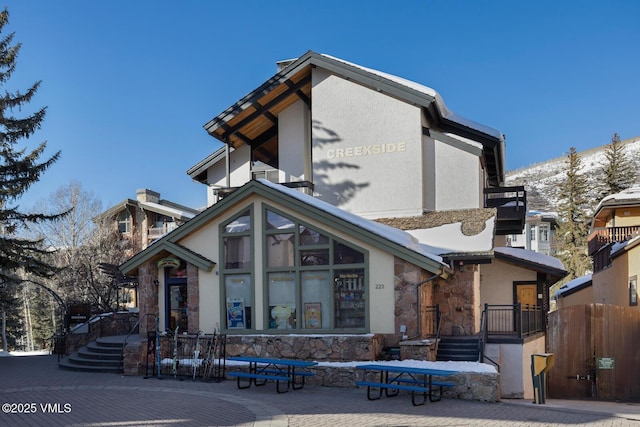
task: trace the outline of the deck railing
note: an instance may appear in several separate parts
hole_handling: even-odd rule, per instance
[[[592,229],[592,230],[588,238],[588,253],[592,255],[605,245],[615,242],[623,242],[633,237],[640,235],[640,225],[636,226],[612,227],[600,227]]]
[[[540,332],[544,332],[544,314],[541,307],[537,306],[523,305],[519,303],[514,305],[493,305],[485,304],[486,320],[486,334],[489,338],[493,336],[509,336],[521,338]]]

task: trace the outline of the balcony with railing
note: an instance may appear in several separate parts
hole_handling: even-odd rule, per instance
[[[639,235],[640,235],[640,225],[635,226],[613,227],[600,227],[592,229],[592,230],[588,238],[588,252],[591,256],[604,246],[610,243],[619,242],[623,242]]]
[[[526,201],[526,192],[523,185],[514,187],[484,188],[484,208],[496,208],[497,212],[496,225],[496,235],[520,234],[524,228],[527,210]]]
[[[148,240],[154,240],[162,237],[171,231],[177,228],[178,224],[175,222],[165,222],[160,225],[154,226],[148,228]]]

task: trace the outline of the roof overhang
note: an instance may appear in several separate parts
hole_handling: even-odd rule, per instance
[[[455,114],[448,110],[438,93],[432,89],[400,78],[353,64],[330,56],[309,51],[272,77],[260,86],[205,124],[204,128],[211,136],[232,147],[236,148],[243,144],[258,146],[273,137],[278,115],[291,105],[300,100],[311,106],[311,68],[318,67],[377,91],[422,108],[434,128],[482,143],[483,149],[482,160],[488,173],[488,186],[502,186],[504,182],[505,149],[504,136],[496,130],[479,124]]]

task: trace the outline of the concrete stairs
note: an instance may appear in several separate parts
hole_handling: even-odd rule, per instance
[[[75,352],[62,358],[59,363],[60,368],[77,371],[115,373],[122,373],[122,363],[121,358],[124,345],[125,336],[114,336],[112,337],[103,337],[82,347]]]
[[[441,336],[436,355],[436,361],[468,361],[477,362],[479,359],[478,340],[478,336]]]

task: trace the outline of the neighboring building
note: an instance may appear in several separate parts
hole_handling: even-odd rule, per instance
[[[556,256],[557,247],[557,243],[555,239],[555,232],[558,222],[557,214],[553,212],[528,211],[526,217],[525,226],[523,232],[519,234],[514,234],[507,236],[507,246],[518,248],[526,249],[552,256]]]
[[[200,212],[195,209],[165,200],[160,198],[160,193],[147,189],[137,189],[136,194],[136,199],[126,199],[108,209],[99,215],[97,219],[111,223],[120,234],[122,243],[132,255],[146,248],[154,241],[196,216]]]
[[[603,198],[595,209],[590,234],[588,238],[588,251],[593,260],[593,272],[590,286],[582,286],[575,289],[562,287],[557,293],[559,308],[577,304],[590,303],[610,304],[638,309],[637,296],[637,279],[640,274],[640,250],[637,246],[640,242],[640,185]]]
[[[640,186],[636,186],[616,194],[610,195],[602,199],[596,208],[593,216],[591,232],[588,238],[588,253],[593,259],[594,274],[610,266],[613,243],[625,242],[636,236],[640,235]]]
[[[589,274],[572,280],[564,284],[555,292],[554,297],[556,301],[556,308],[559,310],[574,305],[590,304],[594,302],[592,274]]]
[[[310,51],[297,60],[287,61],[276,75],[209,122],[204,128],[226,146],[188,170],[191,177],[208,185],[209,207],[193,220],[164,237],[120,266],[122,273],[139,277],[141,316],[159,312],[161,327],[193,333],[221,328],[228,336],[230,355],[254,351],[264,345],[263,353],[332,360],[369,360],[380,357],[384,348],[400,346],[407,339],[421,341],[438,333],[443,340],[457,336],[483,342],[484,355],[500,365],[502,396],[532,398],[529,354],[545,351],[544,316],[548,309],[548,287],[567,274],[556,258],[521,249],[504,247],[505,235],[522,232],[526,209],[526,196],[523,187],[501,187],[504,182],[504,141],[501,133],[451,113],[434,89]],[[439,325],[425,313],[438,309]],[[283,349],[285,337],[300,343]]]

